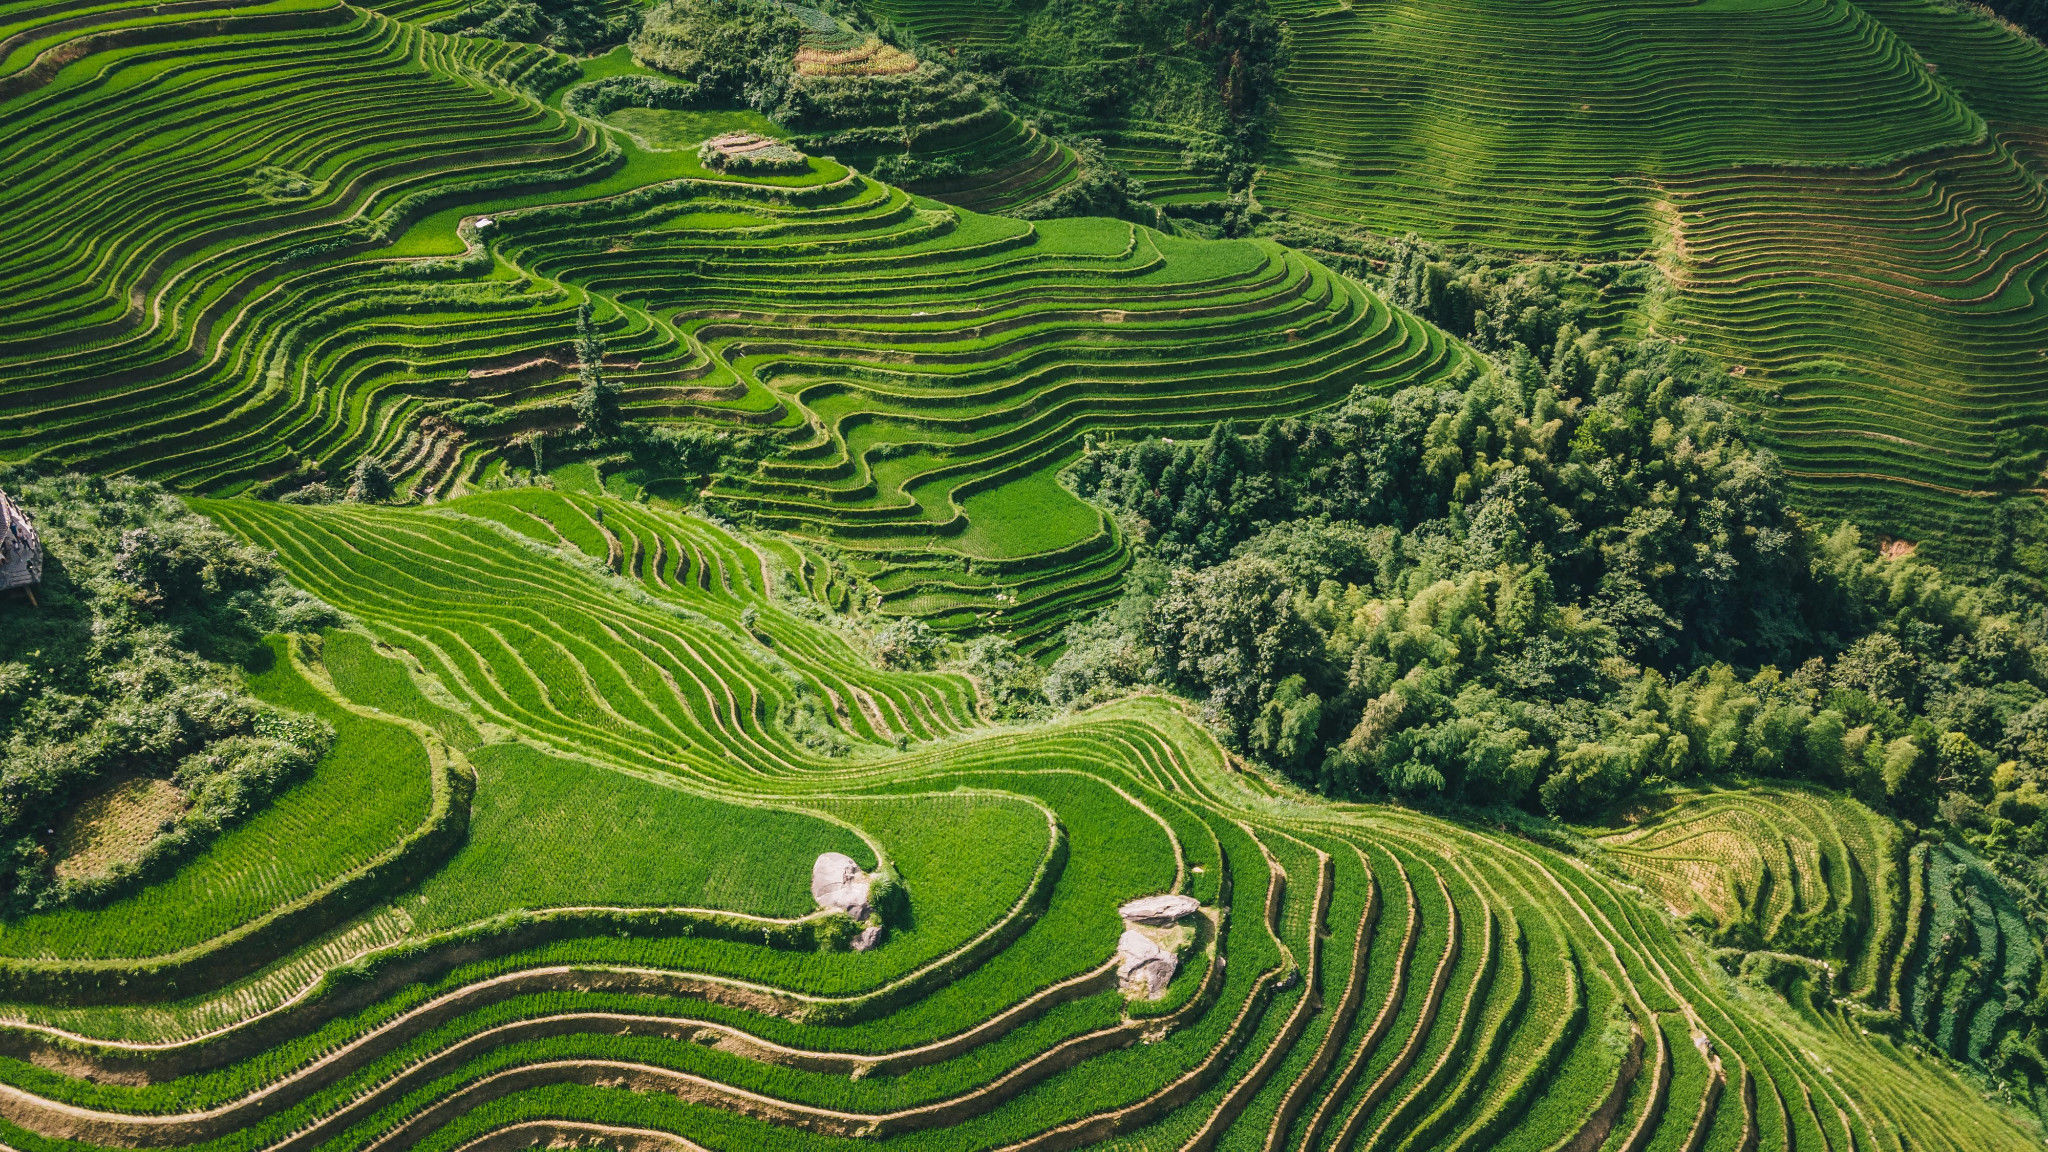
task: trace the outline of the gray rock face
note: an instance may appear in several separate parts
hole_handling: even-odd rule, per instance
[[[1136,923],[1164,926],[1171,925],[1199,910],[1200,903],[1190,896],[1175,894],[1161,894],[1133,900],[1120,907],[1119,912],[1123,919]]]
[[[871,878],[859,868],[857,862],[841,853],[827,852],[818,856],[814,864],[811,882],[812,895],[822,907],[840,909],[856,920],[866,920]]]
[[[1161,999],[1179,966],[1178,957],[1148,935],[1135,929],[1127,929],[1119,939],[1117,953],[1119,986],[1126,994],[1153,1000]]]
[[[851,944],[851,949],[858,952],[862,952],[872,949],[880,943],[883,933],[883,928],[879,925],[872,925],[862,930],[854,939]]]
[[[40,582],[43,569],[43,550],[35,527],[23,510],[10,499],[4,491],[0,491],[0,591],[34,585]]]

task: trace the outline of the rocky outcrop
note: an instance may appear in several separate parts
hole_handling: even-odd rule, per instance
[[[852,858],[838,852],[827,852],[818,856],[814,864],[811,883],[812,894],[821,907],[840,910],[856,921],[865,921],[870,913],[869,900],[871,879]]]
[[[1181,953],[1194,941],[1194,930],[1180,921],[1200,911],[1200,902],[1183,894],[1161,894],[1130,901],[1118,909],[1126,927],[1119,939],[1116,958],[1119,986],[1126,995],[1149,1000],[1161,999],[1179,968]]]
[[[1169,926],[1200,910],[1200,903],[1192,897],[1180,894],[1160,894],[1131,901],[1120,907],[1119,913],[1126,922],[1160,926]]]
[[[41,581],[43,568],[43,552],[36,529],[24,510],[14,503],[4,491],[0,491],[0,591],[21,587],[32,587]]]
[[[1118,941],[1118,976],[1120,986],[1126,994],[1153,1000],[1161,999],[1179,967],[1179,954],[1153,935],[1134,928],[1127,928]]]

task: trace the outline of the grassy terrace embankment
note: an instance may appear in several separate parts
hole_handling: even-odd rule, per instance
[[[0,1034],[0,1134],[21,1150],[139,1145],[211,1149],[513,1146],[575,1135],[714,1148],[1259,1147],[2021,1148],[2037,1138],[1943,1067],[1817,1011],[1806,1014],[1730,978],[1627,887],[1540,846],[1429,816],[1290,796],[1229,767],[1212,741],[1165,700],[1141,698],[1032,728],[980,726],[965,683],[946,675],[878,673],[838,634],[773,590],[794,580],[781,559],[661,504],[528,492],[471,497],[434,510],[297,509],[231,499],[202,505],[362,625],[297,650],[308,688],[458,748],[477,776],[469,840],[428,878],[227,986],[134,1005],[7,1004]],[[894,866],[910,898],[882,946],[868,954],[813,948],[804,895],[811,855],[828,847]],[[1189,892],[1206,906],[1195,952],[1160,1004],[1125,1003],[1109,970],[1120,899],[1164,889]]]

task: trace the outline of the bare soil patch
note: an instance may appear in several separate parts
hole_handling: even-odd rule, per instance
[[[185,794],[166,780],[134,776],[117,782],[80,802],[60,827],[52,847],[58,880],[74,880],[101,873],[116,865],[136,861],[161,832],[165,821],[176,819],[186,810]]]

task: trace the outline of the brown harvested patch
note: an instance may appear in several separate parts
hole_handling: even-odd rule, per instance
[[[871,37],[858,47],[841,51],[828,51],[816,48],[802,48],[793,60],[800,75],[883,75],[909,73],[919,66],[915,57],[875,37]]]
[[[1913,542],[1901,539],[1890,539],[1882,542],[1879,549],[1880,557],[1887,560],[1896,560],[1911,557],[1916,553],[1917,545]]]
[[[138,859],[146,847],[159,835],[164,821],[177,819],[185,810],[186,796],[168,781],[151,778],[124,779],[82,801],[66,818],[51,849],[57,858],[55,873],[60,880],[80,879]]]

